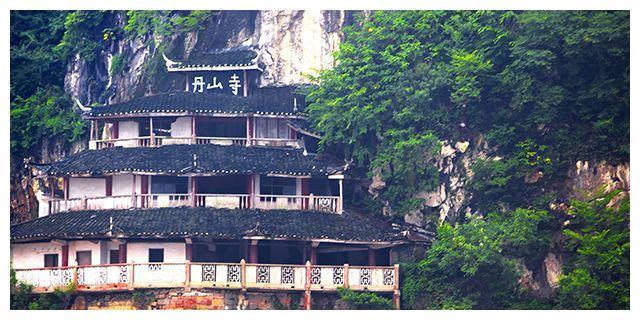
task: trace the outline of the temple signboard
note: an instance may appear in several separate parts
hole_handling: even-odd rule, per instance
[[[207,93],[228,94],[238,96],[243,96],[246,89],[245,73],[241,71],[205,71],[201,72],[190,72],[187,79],[187,91],[194,93]]]

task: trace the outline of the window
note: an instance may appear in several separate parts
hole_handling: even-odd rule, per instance
[[[152,248],[154,249],[149,249],[149,258],[148,262],[153,263],[160,263],[164,262],[164,249],[162,248],[156,249],[158,248]]]
[[[287,119],[257,118],[256,121],[256,138],[282,139],[289,139],[289,135],[290,131],[287,125]]]
[[[159,176],[153,176],[151,179],[151,194],[184,194],[188,193],[188,177]]]
[[[44,257],[44,267],[58,267],[58,254],[45,254]]]
[[[92,265],[92,260],[91,251],[89,250],[87,251],[77,251],[76,254],[76,261],[79,267],[80,266]]]
[[[110,250],[109,259],[109,263],[112,264],[116,264],[120,262],[119,259],[119,250]]]
[[[291,178],[260,176],[260,194],[265,195],[296,195],[296,179]]]

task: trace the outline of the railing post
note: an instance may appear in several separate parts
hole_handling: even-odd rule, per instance
[[[186,260],[185,267],[185,281],[184,286],[186,291],[190,290],[190,285],[191,267],[191,262],[190,260]]]
[[[87,208],[87,198],[85,194],[82,199],[82,208],[86,210]]]
[[[310,281],[311,275],[311,262],[307,261],[305,266],[306,266],[305,290],[304,298],[304,302],[303,302],[305,310],[311,310],[311,279]]]
[[[344,289],[349,288],[349,265],[345,263],[343,269],[343,287],[346,288]]]
[[[394,284],[393,289],[394,287],[393,296],[393,302],[395,309],[399,310],[400,308],[400,301],[399,280],[399,264],[395,264],[394,267]]]
[[[78,267],[76,266],[74,266],[72,270],[73,270],[73,281],[74,287],[78,288]]]
[[[243,291],[246,291],[246,263],[244,259],[241,259],[240,263],[241,267],[241,287]]]
[[[129,286],[132,291],[134,288],[134,283],[135,267],[134,269],[135,264],[133,263],[131,263],[130,266],[130,281]]]
[[[314,198],[314,194],[312,193],[310,193],[309,196],[309,210],[314,210],[316,209]]]

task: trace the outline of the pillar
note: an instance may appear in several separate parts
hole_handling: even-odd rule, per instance
[[[119,263],[123,264],[127,262],[127,244],[125,243],[120,243],[118,247],[119,259]]]
[[[318,242],[312,242],[311,246],[310,255],[310,261],[312,265],[316,265],[317,263],[317,248],[319,244]]]
[[[187,261],[191,261],[193,256],[193,245],[192,240],[188,238],[188,239],[185,240],[186,245],[185,246],[185,260]]]
[[[339,187],[339,193],[338,208],[338,212],[341,213],[343,212],[343,179],[339,179],[338,181]]]
[[[249,247],[249,263],[256,264],[254,263],[258,263],[258,241],[256,240],[252,240]]]
[[[61,266],[63,267],[67,267],[68,265],[69,252],[69,248],[68,244],[64,244],[66,245],[62,245],[61,250]]]
[[[374,249],[370,248],[368,250],[368,265],[371,266],[375,266],[376,264],[376,253]]]

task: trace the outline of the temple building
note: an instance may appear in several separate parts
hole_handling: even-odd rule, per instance
[[[33,164],[40,177],[49,181],[49,188],[41,198],[38,219],[11,226],[11,261],[18,279],[46,292],[75,281],[79,290],[123,290],[174,287],[197,288],[216,287],[237,290],[301,290],[309,300],[312,291],[331,291],[339,287],[380,292],[393,295],[398,304],[399,260],[403,248],[426,244],[430,237],[422,230],[385,222],[350,210],[344,202],[352,175],[349,164],[343,160],[317,153],[318,134],[309,128],[304,115],[305,101],[292,87],[258,87],[258,79],[262,70],[256,61],[256,52],[247,48],[215,52],[190,61],[177,62],[165,57],[167,70],[184,77],[184,90],[133,99],[125,102],[88,108],[80,105],[85,120],[90,122],[89,148],[53,163]]]

